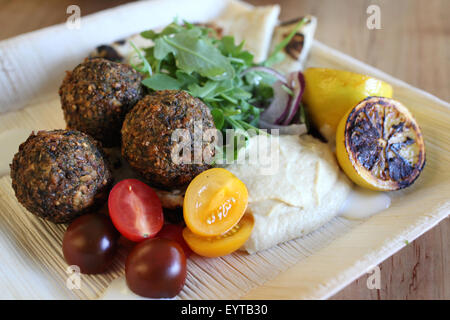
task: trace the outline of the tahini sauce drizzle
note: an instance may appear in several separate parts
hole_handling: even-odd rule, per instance
[[[353,220],[361,220],[366,219],[373,215],[390,207],[391,202],[391,198],[387,194],[383,192],[379,192],[366,189],[356,186],[352,190],[340,211],[339,215],[342,217]]]

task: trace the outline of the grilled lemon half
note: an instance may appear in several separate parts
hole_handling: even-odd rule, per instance
[[[408,109],[399,102],[393,99],[382,97],[368,97],[346,113],[339,123],[336,134],[336,153],[339,164],[343,170],[353,182],[363,187],[379,191],[388,191],[401,189],[410,186],[419,176],[425,164],[425,149],[423,137],[416,121]]]

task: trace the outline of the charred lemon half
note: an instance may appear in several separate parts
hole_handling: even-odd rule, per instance
[[[380,191],[388,191],[401,189],[409,186],[418,178],[425,164],[425,148],[422,134],[416,121],[408,109],[398,101],[389,98],[379,97],[368,97],[353,108],[342,118],[338,126],[336,136],[336,153],[340,166],[352,181],[363,187]]]

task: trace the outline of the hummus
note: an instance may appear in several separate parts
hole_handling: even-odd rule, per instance
[[[242,248],[251,253],[272,247],[278,244],[307,234],[323,225],[338,214],[351,189],[351,183],[340,170],[333,154],[327,145],[310,136],[295,136],[289,135],[272,138],[271,136],[259,135],[251,138],[247,148],[242,148],[237,158],[243,161],[225,167],[234,174],[246,184],[249,194],[249,202],[247,212],[254,216],[255,225],[250,237]],[[250,158],[267,159],[270,154],[270,166],[261,165],[261,161],[249,161]]]

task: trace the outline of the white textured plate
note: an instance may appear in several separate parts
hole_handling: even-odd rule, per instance
[[[412,188],[392,194],[393,200],[390,208],[364,221],[354,221],[338,218],[309,235],[254,255],[236,253],[223,258],[211,259],[196,257],[189,260],[187,284],[177,298],[198,299],[268,298],[273,299],[323,298],[328,297],[392,254],[448,216],[450,209],[450,104],[315,41],[307,65],[339,68],[371,75],[391,83],[394,88],[394,97],[404,103],[414,114],[422,128],[427,148],[427,163],[421,176]],[[3,147],[23,141],[31,130],[61,128],[65,125],[60,108],[57,90],[66,70],[70,70],[98,44],[108,43],[146,29],[159,27],[171,22],[174,15],[192,21],[205,22],[218,15],[225,6],[227,1],[211,0],[188,1],[170,0],[138,2],[105,11],[83,18],[81,30],[69,30],[63,25],[51,27],[0,42],[0,112],[9,111],[0,114],[0,139]],[[110,272],[97,276],[81,276],[81,289],[69,290],[66,285],[68,274],[61,250],[61,242],[65,226],[55,226],[31,215],[16,202],[8,175],[0,178],[0,298],[95,298],[101,295],[110,282],[123,273],[123,259],[126,255],[126,249],[122,250]]]

